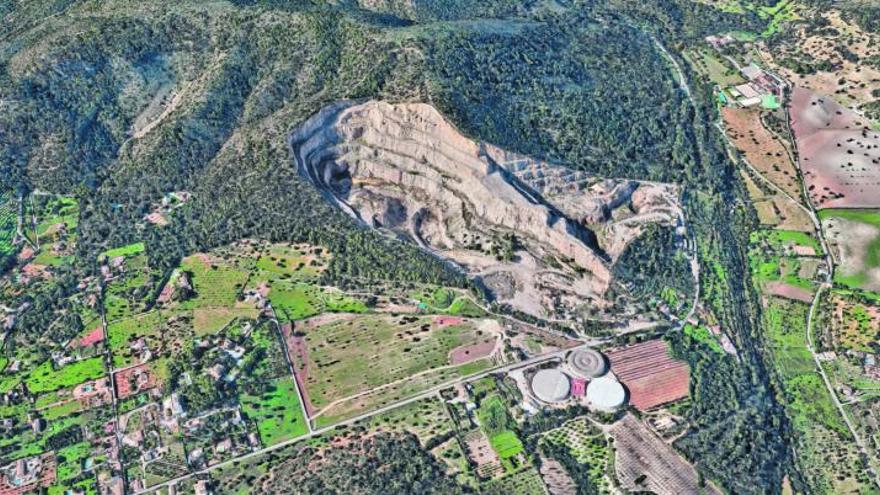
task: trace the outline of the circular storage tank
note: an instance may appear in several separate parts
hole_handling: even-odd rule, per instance
[[[532,390],[536,397],[542,401],[549,403],[554,403],[563,401],[569,397],[570,391],[570,381],[566,375],[556,369],[545,369],[537,372],[533,377],[531,383]]]
[[[589,404],[599,410],[609,412],[618,408],[624,404],[625,400],[625,391],[622,385],[612,376],[607,375],[593,380],[588,384],[586,391],[586,396]]]
[[[573,374],[578,377],[589,380],[604,375],[607,371],[607,366],[604,356],[598,351],[591,349],[578,349],[569,353],[566,361]]]

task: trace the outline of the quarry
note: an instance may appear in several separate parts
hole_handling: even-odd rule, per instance
[[[439,112],[428,104],[392,104],[376,101],[340,101],[324,108],[290,133],[290,143],[299,173],[317,187],[326,199],[363,224],[411,242],[466,271],[496,302],[532,316],[550,319],[574,319],[587,307],[608,307],[607,293],[612,281],[612,268],[617,258],[649,223],[672,227],[683,225],[677,185],[621,179],[600,178],[469,139],[447,122]]]

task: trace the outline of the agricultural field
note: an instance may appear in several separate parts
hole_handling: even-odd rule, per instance
[[[724,107],[721,112],[728,136],[747,162],[757,169],[760,173],[792,198],[800,200],[801,196],[800,183],[795,165],[791,160],[787,144],[777,139],[775,135],[765,127],[759,111],[751,109]]]
[[[577,418],[566,422],[563,426],[549,431],[544,434],[541,441],[560,446],[566,448],[570,454],[587,472],[589,478],[600,494],[612,493],[611,489],[612,485],[609,473],[613,464],[613,455],[612,446],[602,430],[597,427],[587,418]]]
[[[507,406],[501,396],[494,393],[487,396],[481,400],[477,412],[480,427],[489,440],[489,444],[499,458],[506,473],[516,472],[525,466],[525,460],[520,454],[524,452],[524,447],[515,430],[515,424],[507,409]]]
[[[686,362],[676,359],[671,353],[668,343],[661,339],[654,339],[632,345],[607,350],[606,354],[612,371],[629,392],[628,402],[642,412],[661,405],[674,402],[685,398],[689,395],[690,371]]]
[[[456,436],[456,425],[447,411],[447,405],[438,397],[429,397],[391,410],[356,423],[355,427],[378,433],[410,433],[416,436],[422,445],[427,447],[434,446],[431,450],[435,457],[445,463],[449,473],[456,475],[459,481],[463,484],[475,487],[476,483],[466,457]]]
[[[876,301],[866,297],[857,292],[837,289],[833,291],[823,302],[823,315],[827,322],[823,327],[822,341],[823,348],[840,352],[852,351],[874,353],[878,351],[878,342],[880,342],[880,304]]]
[[[745,83],[746,81],[735,67],[731,66],[729,62],[718,55],[718,53],[708,47],[702,46],[685,52],[686,59],[705,77],[720,87],[724,88]]]
[[[149,267],[143,243],[137,243],[109,250],[103,253],[105,278],[108,278],[104,296],[104,311],[108,322],[130,317],[145,311],[153,300],[162,275]]]
[[[792,92],[790,110],[792,130],[797,143],[800,165],[811,202],[817,209],[838,208],[876,208],[880,207],[880,154],[880,132],[871,129],[865,117],[841,105],[828,96],[810,91],[796,86]]]
[[[838,9],[827,9],[816,12],[807,12],[804,17],[819,25],[825,24],[826,29],[810,29],[809,24],[799,25],[789,31],[789,36],[771,48],[761,47],[760,51],[762,58],[785,77],[799,86],[836,99],[846,106],[870,114],[871,104],[877,101],[877,96],[872,92],[880,78],[880,68],[876,61],[880,53],[878,46],[880,34],[863,30],[855,23],[847,21]],[[875,124],[880,123],[880,116],[875,110],[872,119]]]
[[[834,279],[835,283],[848,287],[880,292],[880,210],[821,210],[819,215],[831,246],[832,253],[838,265]]]
[[[768,343],[775,367],[780,373],[784,388],[784,402],[793,426],[798,433],[797,440],[798,461],[810,485],[820,493],[849,493],[862,487],[867,488],[870,482],[865,475],[865,467],[859,459],[857,450],[842,417],[836,409],[806,345],[806,319],[809,306],[803,303],[773,297],[768,300],[765,315]]]
[[[429,389],[445,384],[453,380],[466,377],[491,368],[495,363],[489,359],[481,359],[469,363],[456,366],[444,367],[423,372],[371,390],[334,401],[331,405],[316,411],[312,406],[306,407],[313,413],[311,417],[316,427],[328,426],[353,417],[407,398]],[[306,389],[306,396],[310,392]]]
[[[192,310],[202,308],[213,308],[220,307],[224,308],[235,307],[247,281],[251,267],[257,260],[243,256],[236,256],[230,259],[217,254],[195,254],[182,260],[180,270],[188,274],[192,286],[193,296],[180,303],[180,308]]]
[[[38,393],[49,392],[64,388],[68,388],[86,381],[95,379],[105,375],[105,371],[102,357],[96,357],[71,363],[55,369],[51,360],[47,361],[29,373],[25,381],[28,388],[32,393]]]
[[[267,384],[267,390],[258,396],[252,396],[247,394],[241,395],[239,399],[242,406],[242,411],[247,417],[255,422],[263,445],[269,446],[304,435],[309,431],[303,413],[295,383],[292,377],[284,377],[272,381]]]
[[[743,169],[741,173],[751,200],[756,210],[759,221],[763,226],[809,233],[815,233],[814,226],[808,214],[796,203],[784,195],[773,190],[760,178],[752,176],[750,171]]]
[[[722,493],[710,483],[704,484],[694,467],[685,460],[668,444],[661,439],[640,419],[631,414],[627,414],[606,429],[612,438],[615,452],[614,468],[621,487],[627,491],[665,493],[704,493],[718,495]]]
[[[482,489],[481,493],[489,495],[505,495],[509,494],[526,495],[542,495],[546,493],[546,490],[538,472],[533,468],[528,468],[500,478],[492,480],[482,485]]]
[[[446,405],[439,399],[435,397],[429,397],[394,409],[390,411],[373,417],[358,424],[370,429],[374,429],[380,432],[408,432],[414,434],[424,444],[435,438],[450,436],[455,430],[455,426],[446,410]]]
[[[413,315],[392,316],[383,314],[367,315],[342,314],[332,319],[319,318],[295,327],[297,332],[302,332],[306,343],[305,352],[293,357],[298,362],[297,369],[307,368],[308,377],[305,381],[311,407],[321,409],[338,400],[435,369],[453,365],[452,358],[454,350],[496,338],[500,328],[493,320],[475,320]]]
[[[269,244],[258,246],[260,254],[256,264],[257,269],[288,280],[305,281],[317,281],[320,276],[326,269],[331,260],[331,254],[324,248],[311,246],[303,244]],[[257,278],[261,278],[258,274]]]
[[[807,303],[811,301],[815,288],[815,278],[821,265],[816,255],[822,251],[816,239],[802,232],[774,230],[759,230],[751,233],[749,256],[750,266],[754,279],[766,293]]]

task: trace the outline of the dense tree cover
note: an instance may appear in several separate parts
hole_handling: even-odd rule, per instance
[[[724,304],[717,308],[722,325],[736,337],[741,361],[728,363],[730,373],[714,375],[710,370],[715,356],[700,354],[691,357],[696,385],[705,392],[695,395],[696,411],[690,415],[695,427],[677,443],[702,471],[737,493],[776,493],[791,461],[786,444],[790,431],[774,390],[777,386],[764,361],[759,307],[750,286],[744,248],[748,243],[748,232],[756,226],[754,212],[744,206],[746,195],[725,152],[721,136],[713,131],[714,110],[709,86],[701,86],[679,58],[679,62],[692,88],[693,103],[676,88],[672,75],[646,31],[667,46],[683,42],[701,31],[681,2],[639,2],[637,7],[620,6],[616,11],[625,21],[595,32],[588,26],[594,22],[584,15],[579,26],[574,15],[554,21],[516,37],[516,43],[503,43],[497,34],[458,39],[460,34],[436,42],[434,55],[442,84],[448,85],[439,102],[469,132],[517,150],[546,156],[607,175],[669,180],[686,184],[684,196],[689,225],[699,242],[707,247],[700,255],[704,273],[716,269],[726,276],[711,280]],[[596,59],[589,71],[583,67],[593,55]],[[644,103],[654,112],[644,112],[635,102]],[[630,62],[608,66],[620,57]],[[454,48],[443,50],[444,43],[455,43]],[[638,31],[630,25],[644,26],[645,31]]]
[[[626,248],[614,266],[615,280],[626,288],[629,293],[637,300],[644,300],[656,297],[666,287],[673,289],[682,297],[686,299],[693,297],[694,286],[692,278],[687,276],[690,272],[689,260],[681,248],[682,239],[678,238],[672,229],[651,225],[642,235]]]
[[[54,280],[38,281],[29,286],[27,290],[18,292],[6,302],[9,306],[23,309],[18,313],[15,323],[16,331],[9,334],[2,352],[6,355],[14,355],[18,347],[31,352],[32,361],[36,363],[49,357],[48,352],[65,344],[84,329],[83,324],[69,297],[78,291],[79,278],[70,270],[61,268]],[[0,289],[8,290],[7,286]]]
[[[437,494],[450,495],[471,493],[470,488],[458,484],[453,477],[447,475],[445,466],[422,448],[417,438],[411,434],[400,435],[381,433],[367,437],[357,436],[345,439],[339,446],[320,449],[309,447],[300,447],[289,457],[272,467],[267,475],[258,481],[268,494],[341,494],[356,493],[365,495],[422,494]]]
[[[376,35],[352,20],[309,11],[280,14],[260,9],[205,9],[182,2],[179,8],[150,8],[151,15],[128,16],[125,4],[108,2],[103,8],[118,14],[64,22],[85,29],[76,36],[54,37],[40,60],[17,56],[9,39],[5,59],[0,58],[0,79],[11,82],[0,90],[0,99],[12,101],[11,110],[0,115],[0,186],[21,190],[40,189],[78,194],[83,202],[82,234],[78,247],[81,259],[90,259],[104,249],[147,238],[153,263],[168,270],[184,254],[250,236],[321,243],[339,253],[326,277],[333,279],[364,276],[406,280],[425,280],[462,286],[464,279],[447,266],[411,247],[357,228],[295,175],[285,145],[284,132],[327,102],[342,98],[375,95],[410,71],[397,70],[407,57],[387,57],[390,48],[372,38]],[[132,130],[139,114],[163,91],[163,85],[173,85],[183,94],[178,108],[145,136],[133,140]],[[164,194],[176,190],[191,190],[196,197],[166,229],[144,226],[142,219]]]

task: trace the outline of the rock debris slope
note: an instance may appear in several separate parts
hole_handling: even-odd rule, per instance
[[[462,135],[431,106],[424,104],[391,104],[374,101],[362,103],[344,101],[326,107],[292,132],[290,142],[300,173],[341,209],[369,226],[389,231],[461,266],[484,285],[498,301],[538,317],[571,317],[585,304],[605,305],[602,297],[611,283],[611,265],[629,241],[636,237],[645,223],[658,222],[671,225],[681,219],[675,186],[624,180],[602,180],[471,140]]]

